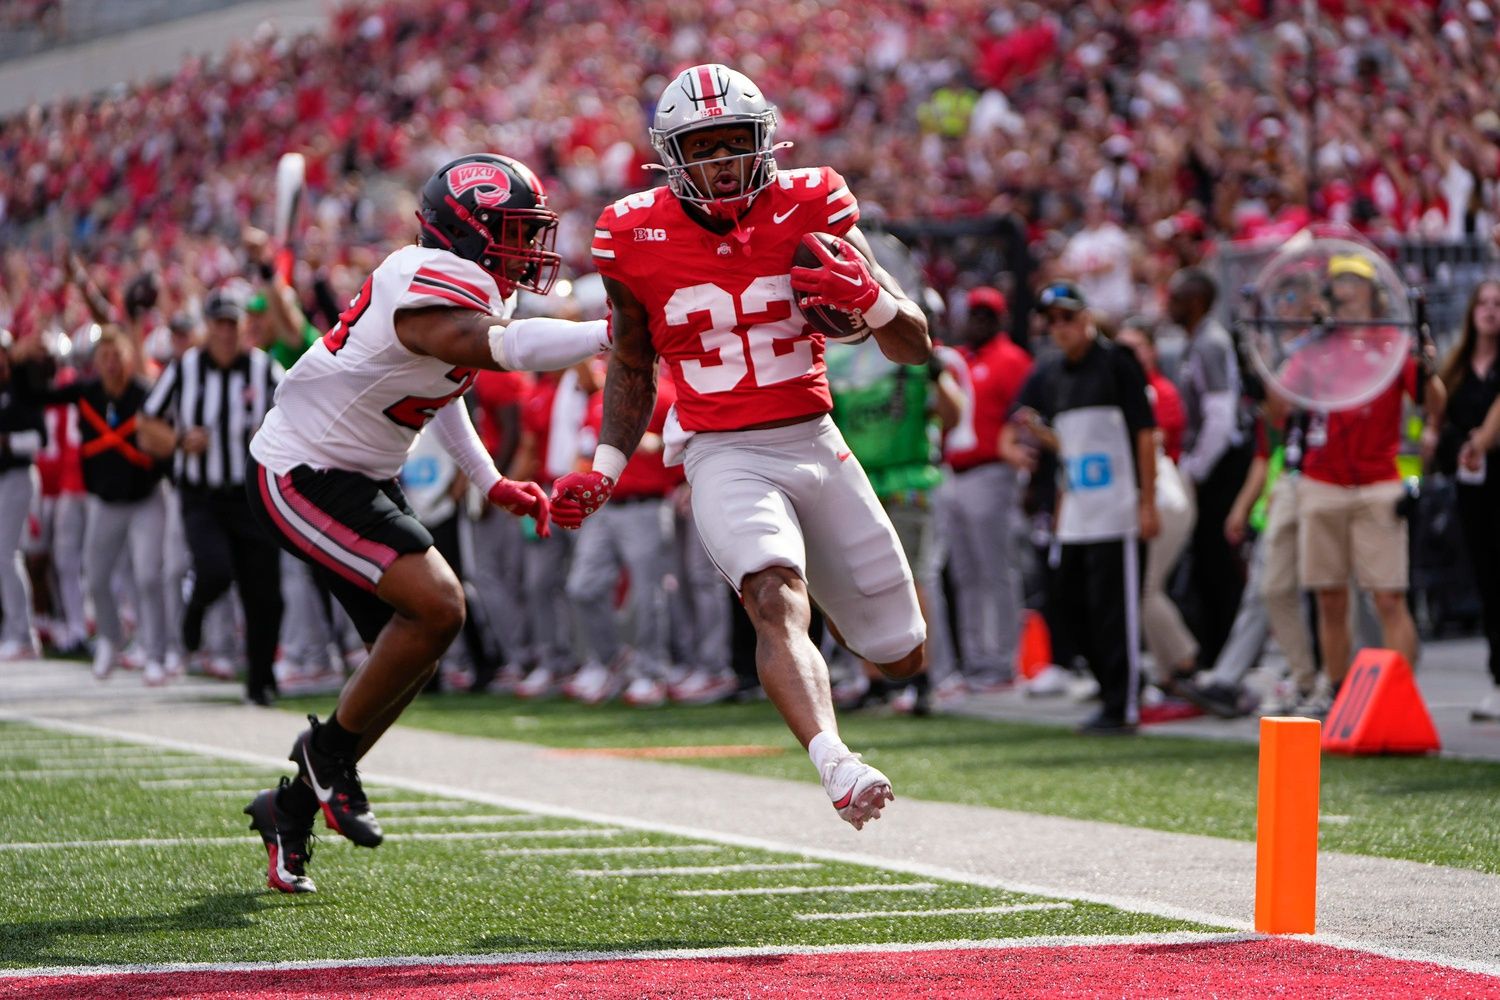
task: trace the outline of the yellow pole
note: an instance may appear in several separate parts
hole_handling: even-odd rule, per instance
[[[1255,930],[1268,934],[1313,933],[1315,928],[1320,768],[1320,723],[1309,718],[1265,718],[1260,720],[1259,791],[1258,800]]]

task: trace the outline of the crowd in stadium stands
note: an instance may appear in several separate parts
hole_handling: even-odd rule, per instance
[[[939,336],[963,348],[970,316],[1010,322],[1005,305],[1067,277],[1106,330],[1133,316],[1144,361],[1154,329],[1185,328],[1169,279],[1228,241],[1278,241],[1318,219],[1346,223],[1372,238],[1395,234],[1438,241],[1487,238],[1500,212],[1500,43],[1492,0],[1320,2],[1312,25],[1302,3],[1271,0],[1043,0],[1003,6],[967,0],[931,4],[876,0],[854,6],[780,0],[759,5],[563,0],[516,5],[506,13],[474,0],[433,4],[378,2],[339,7],[326,34],[284,38],[266,30],[214,60],[190,59],[164,78],[88,99],[35,106],[0,123],[0,325],[20,341],[39,336],[63,367],[88,365],[101,322],[112,321],[141,349],[148,378],[196,336],[210,289],[245,278],[262,285],[249,332],[264,345],[303,337],[302,317],[286,332],[279,287],[258,278],[259,237],[246,244],[247,226],[269,227],[276,161],[287,150],[305,154],[310,201],[291,296],[313,328],[326,328],[382,254],[413,237],[413,190],[438,164],[469,150],[501,150],[538,168],[562,219],[559,247],[575,278],[585,277],[592,220],[611,198],[658,183],[644,129],[656,95],[673,72],[693,62],[719,60],[744,71],[778,99],[784,165],[834,164],[860,198],[864,225],[1005,216],[1023,231],[1029,288],[1016,289],[1013,271],[982,273],[926,243],[919,254]],[[551,690],[578,664],[566,642],[538,636],[570,615],[564,577],[554,572],[541,621],[503,623],[506,609],[488,609],[489,634],[468,643],[468,677],[514,685],[546,666],[533,691]],[[519,377],[491,388],[489,440],[503,469],[545,479],[560,383]],[[934,643],[934,674],[945,693],[1009,682],[1015,657],[982,648],[994,635],[960,620],[957,651]],[[731,660],[686,635],[671,642],[680,665],[705,669],[657,678],[693,698],[732,694]],[[1179,642],[1167,672],[1213,666],[1231,622],[1215,620],[1206,643]],[[65,581],[50,596],[57,646],[80,644],[82,624]],[[334,667],[318,649],[341,648],[336,621],[320,639],[296,638],[296,667]],[[211,619],[205,644],[222,672],[233,647],[231,618]],[[519,555],[490,578],[530,582]],[[32,519],[31,551],[51,546],[50,526]],[[563,380],[567,393],[584,393],[593,375],[580,371]],[[1226,510],[1245,475],[1213,487]],[[668,587],[686,586],[694,570],[676,565]],[[1204,415],[1189,408],[1188,441],[1198,436]],[[580,296],[575,308],[597,312],[603,301]],[[705,622],[709,635],[727,635],[725,622]],[[990,338],[966,345],[971,364]],[[968,585],[949,563],[949,588]],[[521,550],[535,539],[491,540]],[[686,622],[712,613],[680,608]],[[55,570],[76,564],[53,552]]]

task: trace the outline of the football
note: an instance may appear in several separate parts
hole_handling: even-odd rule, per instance
[[[860,317],[830,305],[817,305],[801,307],[799,295],[797,301],[806,321],[826,338],[840,343],[857,344],[867,339],[871,332]],[[799,242],[793,258],[793,266],[817,269],[823,267],[822,263],[810,248]],[[815,233],[815,237],[823,242],[834,256],[842,256],[839,242],[836,237],[823,233]]]

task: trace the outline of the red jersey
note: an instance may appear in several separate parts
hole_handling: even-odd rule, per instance
[[[844,234],[859,220],[858,205],[842,178],[829,167],[778,171],[772,184],[761,192],[734,232],[718,236],[693,220],[666,186],[624,198],[603,211],[596,226],[591,255],[600,274],[624,283],[647,310],[653,348],[669,364],[678,395],[678,420],[688,431],[723,431],[830,412],[832,405],[823,358],[824,338],[805,322],[794,302],[789,276],[793,255],[804,233]]]
[[[535,443],[535,455],[536,467],[532,470],[522,470],[521,477],[533,479],[546,486],[553,480],[546,474],[546,460],[550,439],[552,409],[557,393],[559,378],[556,374],[548,373],[536,379],[529,393],[522,403],[521,421],[523,430],[532,433]]]
[[[1325,420],[1321,435],[1310,427],[1301,470],[1309,478],[1341,486],[1367,485],[1399,479],[1396,458],[1401,438],[1402,393],[1415,398],[1419,374],[1415,359],[1409,358],[1399,378],[1371,402],[1357,409],[1312,417],[1312,421]],[[1320,438],[1326,442],[1315,447],[1311,442]]]
[[[1148,385],[1152,395],[1154,415],[1163,438],[1163,449],[1166,455],[1175,462],[1181,458],[1182,441],[1186,426],[1186,416],[1180,393],[1175,384],[1158,370],[1148,375]]]
[[[477,404],[474,423],[486,449],[492,456],[496,456],[503,443],[501,427],[497,425],[494,414],[510,406],[524,403],[530,393],[533,380],[528,372],[480,370],[477,375],[473,387]]]
[[[46,445],[37,453],[35,461],[39,473],[41,496],[48,497],[70,494],[81,494],[85,492],[80,453],[81,440],[76,409],[70,404],[46,406],[44,413],[46,432]],[[59,384],[71,383],[71,379],[59,380]]]
[[[651,454],[637,449],[626,464],[611,494],[616,499],[635,497],[664,497],[685,479],[682,464],[666,467],[663,462],[663,452],[659,449]],[[658,380],[658,391],[656,405],[646,431],[658,437],[662,435],[669,409],[678,400],[673,381],[663,378]],[[603,412],[603,392],[595,394],[591,400],[586,425],[593,433],[596,440],[602,426]]]
[[[949,453],[946,458],[956,473],[982,465],[999,461],[999,438],[1017,394],[1030,372],[1033,364],[1031,356],[1004,334],[998,334],[969,359],[970,373],[973,389],[973,424],[977,440],[973,448]]]

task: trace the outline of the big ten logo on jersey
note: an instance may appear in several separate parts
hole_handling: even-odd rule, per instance
[[[662,228],[655,228],[637,227],[633,229],[634,239],[637,242],[666,242],[668,238],[666,229]]]
[[[1076,491],[1094,490],[1107,488],[1114,481],[1110,455],[1102,453],[1087,453],[1082,455],[1066,458],[1066,466],[1069,489]]]
[[[687,327],[688,336],[696,336],[703,354],[697,359],[685,358],[681,361],[682,377],[695,392],[706,395],[734,390],[749,376],[754,387],[772,385],[805,376],[813,370],[815,362],[812,337],[804,332],[802,317],[794,312],[789,275],[769,275],[756,277],[737,295],[711,282],[677,289],[664,306],[664,319],[670,327]]]

